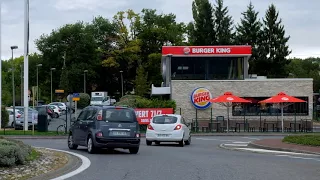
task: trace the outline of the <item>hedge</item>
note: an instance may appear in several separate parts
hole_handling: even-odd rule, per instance
[[[17,165],[22,165],[26,163],[28,156],[32,153],[32,149],[31,146],[25,144],[21,141],[11,139],[7,139],[0,137],[0,167],[9,167]]]
[[[153,99],[149,99],[134,95],[126,95],[121,98],[119,102],[116,103],[117,106],[128,106],[134,108],[173,108],[174,110],[176,109],[176,105],[175,101],[171,100],[165,100]]]
[[[79,93],[80,99],[77,103],[77,108],[80,108],[81,109],[86,107],[89,106],[90,102],[90,95],[85,93]]]
[[[320,146],[320,135],[292,135],[284,137],[282,141],[285,142],[289,143],[305,145],[312,146]]]
[[[1,128],[5,128],[8,124],[9,120],[9,115],[4,106],[2,106],[1,109]]]

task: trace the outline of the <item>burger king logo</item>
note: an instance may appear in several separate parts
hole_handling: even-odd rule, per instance
[[[192,93],[190,97],[191,101],[195,108],[200,109],[207,109],[212,103],[208,101],[213,98],[211,92],[207,89],[203,87],[198,87],[200,88],[196,88]]]
[[[183,48],[184,54],[188,55],[190,52],[191,51],[189,47],[186,47],[184,49]]]

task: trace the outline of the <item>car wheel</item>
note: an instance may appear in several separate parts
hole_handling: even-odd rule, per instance
[[[55,118],[58,118],[59,116],[59,114],[57,113],[55,113]]]
[[[74,144],[73,138],[72,134],[69,134],[68,141],[68,145],[69,149],[70,149],[74,150],[78,148],[78,145]]]
[[[190,145],[191,143],[191,135],[189,135],[189,137],[187,141],[185,141],[185,145]]]
[[[151,146],[152,145],[152,141],[150,141],[146,140],[146,142],[147,146]]]
[[[131,154],[137,154],[139,150],[139,147],[134,147],[136,148],[129,148],[130,155]]]
[[[156,145],[160,145],[160,142],[155,142]]]
[[[90,135],[87,141],[87,149],[88,153],[93,154],[96,152],[96,147],[94,145],[93,140],[91,136]]]
[[[178,142],[180,147],[184,147],[184,136],[183,136],[182,140]]]
[[[11,127],[14,128],[14,122],[12,122]]]

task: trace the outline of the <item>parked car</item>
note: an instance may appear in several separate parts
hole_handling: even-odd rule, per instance
[[[66,111],[67,109],[67,107],[65,103],[61,102],[53,102],[48,104],[49,105],[55,105],[59,107],[59,109],[60,107],[62,111]]]
[[[146,143],[148,146],[152,145],[152,142],[155,142],[156,144],[160,144],[160,142],[175,142],[179,143],[179,145],[183,147],[185,143],[185,145],[190,145],[191,141],[191,137],[190,130],[186,124],[185,120],[184,119],[181,115],[173,114],[168,114],[164,115],[157,115],[153,117],[150,123],[147,127],[146,136]]]
[[[139,150],[140,144],[140,131],[139,126],[134,109],[130,108],[123,107],[107,106],[88,106],[82,110],[76,120],[71,127],[69,131],[68,146],[71,149],[77,149],[78,146],[86,146],[89,153],[94,153],[97,149],[104,148],[112,149],[117,148],[129,149],[130,154],[137,154]]]
[[[39,109],[43,107],[47,107],[46,110],[47,108],[48,120],[51,121],[52,119],[53,118],[57,115],[54,113],[54,109],[53,108],[55,107],[44,105],[41,106],[35,106],[34,109],[38,111],[39,111]]]
[[[7,125],[7,127],[11,127],[14,128],[14,124],[15,124],[13,116],[14,116],[13,110],[12,108],[8,108],[6,109],[9,115],[9,121]],[[16,122],[18,119],[18,121],[22,119],[20,118],[23,118],[22,114],[23,114],[20,110],[16,109],[15,110],[15,114],[16,118],[15,117]]]
[[[29,107],[28,116],[28,128],[31,129],[34,124],[34,128],[37,129],[38,119],[38,111]],[[23,129],[24,125],[24,118],[24,117],[20,119],[22,120],[17,121],[16,119],[15,125],[15,129]],[[16,106],[15,108],[21,111],[22,112],[24,112],[24,107],[22,106]],[[24,116],[24,114],[21,115]]]

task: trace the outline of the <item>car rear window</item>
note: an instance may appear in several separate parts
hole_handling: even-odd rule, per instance
[[[154,117],[152,122],[155,124],[173,124],[177,122],[177,117],[171,116],[158,116]]]
[[[128,109],[114,109],[110,108],[112,109],[107,109],[103,111],[103,120],[107,122],[134,122],[136,121],[136,117],[134,112],[132,110]]]

